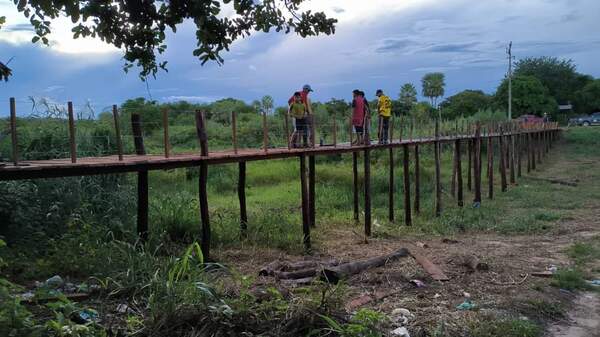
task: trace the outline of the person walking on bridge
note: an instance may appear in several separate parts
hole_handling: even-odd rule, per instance
[[[378,144],[388,144],[389,136],[389,126],[391,117],[391,113],[392,103],[390,98],[384,94],[382,90],[380,89],[376,91],[376,96],[378,97],[377,106],[378,114],[379,118],[378,133]]]
[[[364,97],[364,93],[357,89],[353,91],[352,112],[352,124],[355,132],[358,138],[351,144],[354,145],[361,145],[366,143],[365,134],[365,127],[369,127],[367,123],[369,117],[368,108],[368,104]]]
[[[305,105],[306,111],[305,121],[306,123],[306,131],[308,134],[308,139],[312,142],[312,137],[314,130],[313,131],[314,125],[314,118],[311,101],[309,97],[310,92],[314,92],[312,88],[309,84],[305,84],[300,92],[301,96],[301,102]],[[295,93],[288,101],[288,106],[295,102]],[[315,146],[312,143],[311,146]]]

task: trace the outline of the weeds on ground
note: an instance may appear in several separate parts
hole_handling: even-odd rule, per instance
[[[475,324],[471,329],[470,336],[475,337],[496,337],[500,336],[505,337],[537,337],[542,336],[543,331],[540,326],[528,320],[512,319],[506,320],[491,320],[481,321]]]
[[[583,273],[577,269],[563,269],[565,270],[560,270],[555,273],[551,282],[552,285],[559,288],[568,290],[572,291],[577,290],[586,290],[591,287],[586,283]]]
[[[570,258],[574,260],[577,265],[583,265],[592,261],[596,259],[600,259],[600,240],[595,240],[591,243],[576,243],[568,248],[567,252]]]

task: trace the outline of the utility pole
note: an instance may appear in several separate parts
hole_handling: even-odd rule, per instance
[[[510,42],[507,49],[509,67],[508,70],[508,120],[512,120],[512,62],[513,58],[512,53],[512,41],[510,41]]]

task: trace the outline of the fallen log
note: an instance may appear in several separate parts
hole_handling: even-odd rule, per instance
[[[471,272],[478,271],[485,271],[489,270],[489,268],[488,264],[481,262],[477,257],[472,255],[469,255],[464,257],[463,256],[462,265],[468,268]]]
[[[346,263],[336,266],[323,268],[321,275],[321,279],[329,283],[337,284],[340,280],[368,269],[382,266],[387,263],[409,255],[409,251],[405,248],[401,248],[395,252],[390,254],[362,261]]]
[[[300,279],[309,277],[313,277],[317,275],[317,268],[315,267],[316,268],[311,268],[300,270],[288,272],[279,271],[281,272],[275,272],[274,275],[277,279]]]
[[[565,186],[576,187],[578,186],[577,182],[579,181],[577,180],[573,181],[569,181],[553,178],[547,178],[533,177],[529,177],[527,178],[533,180],[537,181],[541,181],[548,182],[552,184],[564,185]]]
[[[281,280],[281,284],[283,285],[290,286],[304,285],[309,284],[313,282],[315,278],[313,277],[305,277],[307,278],[293,279],[285,279]]]
[[[284,269],[287,264],[279,260],[277,260],[268,264],[259,270],[259,275],[262,276],[274,276],[276,271],[277,272],[281,270]]]
[[[415,251],[411,251],[410,254],[426,271],[434,280],[439,281],[448,281],[449,277],[445,275],[445,274],[438,266],[434,264],[428,259],[424,256],[420,254]]]

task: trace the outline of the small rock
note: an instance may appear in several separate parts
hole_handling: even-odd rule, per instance
[[[391,332],[392,335],[395,336],[410,337],[410,335],[408,331],[405,327],[400,327],[392,331]]]
[[[423,281],[416,279],[412,279],[414,280],[410,280],[410,284],[411,283],[417,287],[418,288],[422,288],[426,286],[426,285]]]
[[[35,294],[33,292],[29,291],[28,292],[21,294],[20,297],[21,300],[26,301],[30,300],[35,297]]]
[[[416,242],[416,245],[421,248],[427,248],[429,247],[426,243],[420,242]]]
[[[466,298],[471,298],[471,294],[467,292],[463,292],[463,296]]]
[[[435,299],[439,298],[442,296],[438,293],[437,293],[432,297]]]
[[[123,314],[125,313],[129,313],[133,311],[128,305],[124,304],[120,304],[116,307],[116,311]]]
[[[69,293],[73,293],[77,291],[77,286],[75,284],[67,282],[67,283],[64,284],[63,288],[64,292]]]
[[[392,311],[392,316],[396,316],[400,315],[408,317],[414,317],[411,312],[407,309],[403,308],[397,308]]]
[[[49,287],[47,288],[55,289],[59,288],[64,284],[64,280],[58,275],[56,275],[50,278],[45,281],[44,286]]]

